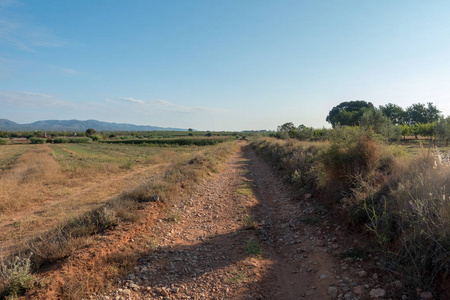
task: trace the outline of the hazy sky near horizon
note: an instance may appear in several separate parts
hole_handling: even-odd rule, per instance
[[[331,108],[343,101],[366,100],[377,106],[391,102],[406,107],[414,103],[432,102],[446,115],[450,115],[450,1],[435,1],[283,0],[191,0],[130,1],[96,0],[92,1],[58,0],[0,0],[0,116],[22,124],[47,119],[96,119],[102,121],[206,130],[274,129],[285,122],[317,127],[328,126],[325,119]]]

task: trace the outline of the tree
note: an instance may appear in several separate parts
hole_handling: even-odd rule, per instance
[[[293,123],[292,122],[288,122],[281,125],[280,124],[277,128],[278,137],[284,139],[290,138],[294,138],[296,134],[297,129]]]
[[[435,127],[435,130],[436,136],[446,142],[446,146],[448,146],[450,139],[450,117],[446,117],[448,118],[441,118],[437,123]]]
[[[430,102],[426,104],[417,103],[412,105],[406,109],[406,122],[411,125],[419,123],[425,124],[426,123],[431,123],[439,120],[440,116],[440,111]]]
[[[331,109],[326,119],[326,121],[330,123],[334,128],[337,124],[351,126],[356,126],[358,125],[363,114],[366,110],[370,110],[374,109],[373,103],[360,100],[353,101],[343,102],[336,106]]]
[[[396,104],[389,103],[384,106],[381,105],[379,108],[385,116],[389,118],[394,124],[399,125],[405,123],[406,117],[406,113],[404,109]]]
[[[280,125],[277,127],[277,131],[280,132],[288,132],[292,130],[295,130],[296,129],[295,125],[291,122],[287,122],[282,125]]]
[[[376,133],[381,135],[386,138],[390,142],[397,141],[401,139],[401,128],[393,123],[389,118],[384,115],[381,109],[375,109],[373,110],[366,110],[361,118],[360,127],[364,129],[372,129]]]
[[[96,131],[97,130],[90,128],[86,130],[86,135],[89,136],[90,136],[96,133]]]

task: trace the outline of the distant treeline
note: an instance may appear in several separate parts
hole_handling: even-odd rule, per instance
[[[231,139],[229,138],[174,138],[170,139],[133,139],[115,140],[111,140],[101,141],[102,143],[119,144],[139,144],[160,145],[178,145],[182,146],[187,145],[193,145],[200,146],[213,145],[224,142]]]
[[[273,136],[280,138],[293,138],[301,140],[328,140],[334,129],[342,126],[357,127],[367,130],[371,130],[383,137],[389,142],[399,141],[402,137],[413,136],[417,139],[419,136],[427,138],[438,138],[443,141],[448,145],[450,141],[450,117],[444,117],[438,109],[432,103],[422,104],[414,104],[406,109],[404,109],[394,104],[389,104],[375,108],[372,103],[359,100],[357,101],[343,102],[333,108],[329,113],[326,120],[332,125],[333,129],[324,128],[318,129],[301,125],[297,127],[291,122],[278,126],[276,133],[272,133]]]

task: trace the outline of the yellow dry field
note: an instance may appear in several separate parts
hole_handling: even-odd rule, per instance
[[[164,172],[168,165],[195,151],[197,147],[148,147],[132,145],[78,144],[44,145],[18,145],[0,146],[0,250],[8,252],[9,248],[17,246],[28,239],[100,206],[107,201],[158,174]]]

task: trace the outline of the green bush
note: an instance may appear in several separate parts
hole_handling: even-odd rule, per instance
[[[6,145],[10,144],[10,140],[8,139],[0,138],[0,145]]]
[[[35,279],[31,272],[31,254],[27,257],[21,258],[17,256],[10,260],[2,260],[1,265],[0,276],[3,282],[4,288],[4,292],[12,297],[22,296],[25,291],[32,287],[36,280]]]
[[[47,141],[46,140],[45,138],[34,137],[31,137],[30,140],[31,144],[43,144]]]
[[[56,143],[68,143],[69,141],[69,139],[68,138],[58,137],[59,138],[55,138],[53,142]]]
[[[71,138],[69,139],[69,143],[88,143],[92,141],[92,139],[88,137],[80,137],[76,138]]]
[[[98,135],[92,135],[91,138],[93,141],[98,141],[102,140],[102,136]]]

